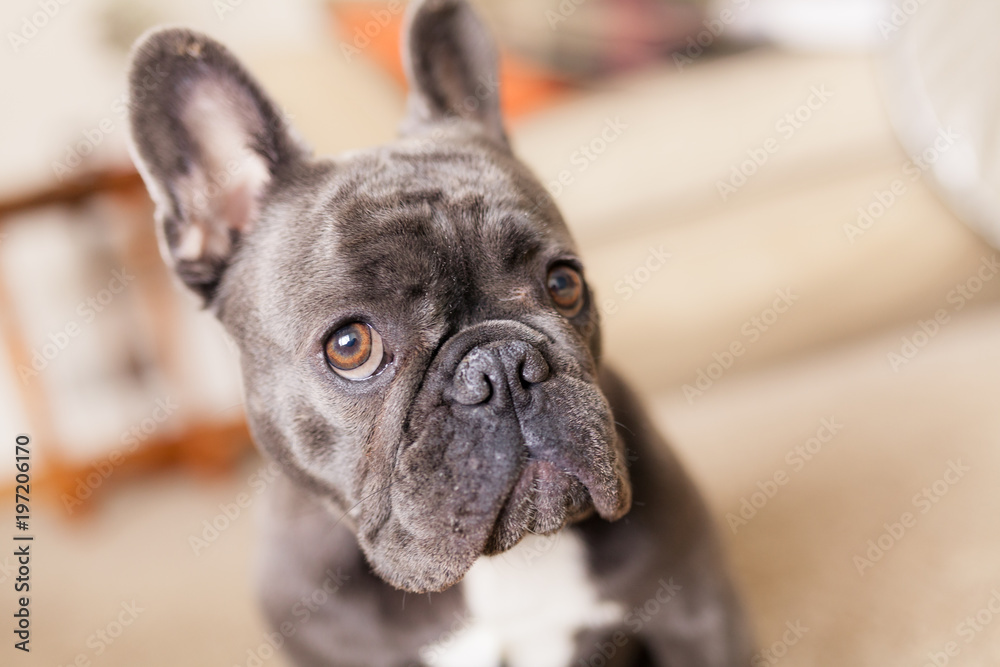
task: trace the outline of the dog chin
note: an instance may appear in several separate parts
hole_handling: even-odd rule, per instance
[[[512,489],[498,516],[494,527],[483,549],[483,555],[488,556],[499,554],[513,547],[527,534],[551,534],[594,513],[594,508],[590,495],[583,483],[573,476],[561,471],[551,462],[534,460],[528,462]]]
[[[394,461],[391,485],[359,525],[359,540],[377,574],[396,587],[414,592],[441,591],[457,583],[480,556],[497,554],[512,548],[528,533],[549,534],[594,513],[611,522],[628,512],[631,492],[622,444],[615,434],[607,406],[600,394],[588,383],[563,375],[549,380],[523,408],[496,415],[495,405],[457,406],[440,400],[440,391],[428,398],[430,408],[413,411],[412,431]]]

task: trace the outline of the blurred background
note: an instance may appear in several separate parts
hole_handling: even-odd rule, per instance
[[[640,389],[658,422],[706,492],[759,634],[759,665],[995,665],[1000,663],[1000,273],[1000,116],[1000,5],[990,0],[479,0],[503,47],[502,93],[515,149],[548,186],[576,235],[602,312],[606,358]],[[127,155],[124,70],[129,45],[148,26],[186,24],[222,40],[246,62],[319,154],[387,142],[401,117],[405,92],[397,57],[401,3],[310,0],[7,0],[1,10],[0,82],[0,436],[5,440],[0,514],[13,530],[14,436],[32,437],[33,629],[31,656],[0,647],[0,664],[144,666],[288,664],[268,643],[254,601],[254,512],[275,473],[252,451],[243,422],[236,350],[213,320],[167,274],[158,255],[148,199]],[[13,610],[14,557],[0,555],[0,609]]]

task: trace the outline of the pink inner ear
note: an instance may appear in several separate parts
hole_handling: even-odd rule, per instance
[[[251,229],[258,213],[258,201],[271,176],[265,159],[249,147],[252,138],[262,130],[262,120],[251,111],[256,108],[246,92],[225,79],[209,79],[196,86],[189,95],[182,119],[198,149],[198,160],[191,172],[177,184],[188,228],[183,231],[175,252],[178,259],[195,260],[205,256],[221,257],[229,253],[233,230],[244,234]]]
[[[232,227],[242,232],[248,231],[257,212],[257,198],[260,192],[254,192],[249,184],[242,182],[236,184],[227,194],[221,204],[225,207],[221,214],[224,218],[232,222]]]

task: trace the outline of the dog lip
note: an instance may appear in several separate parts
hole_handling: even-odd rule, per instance
[[[594,509],[590,494],[579,479],[548,461],[533,459],[528,461],[503,503],[484,549],[484,554],[489,555],[505,551],[515,545],[526,533],[547,534],[554,532],[593,513]]]

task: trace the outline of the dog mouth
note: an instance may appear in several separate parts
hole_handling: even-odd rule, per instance
[[[568,525],[584,519],[594,513],[594,506],[586,486],[576,477],[560,469],[552,462],[541,460],[529,460],[501,508],[492,532],[483,549],[483,555],[489,556],[501,553],[513,547],[528,533],[544,535],[553,533]]]
[[[590,373],[537,332],[520,323],[486,322],[457,334],[437,353],[412,404],[389,470],[385,471],[392,484],[379,510],[368,512],[359,529],[359,540],[377,574],[399,588],[416,592],[441,591],[457,583],[480,556],[501,553],[516,545],[527,533],[550,534],[595,512],[610,522],[626,514],[632,502],[623,442],[617,435],[610,407]]]
[[[630,489],[621,446],[605,411],[576,409],[576,420],[540,415],[534,419],[494,419],[442,405],[424,417],[420,434],[404,448],[397,459],[390,494],[390,509],[372,531],[361,530],[362,545],[378,575],[400,588],[415,592],[441,591],[457,583],[480,556],[499,554],[515,546],[527,533],[550,534],[595,512],[609,522],[622,516],[630,509]],[[553,416],[574,413],[554,395],[549,397]]]

